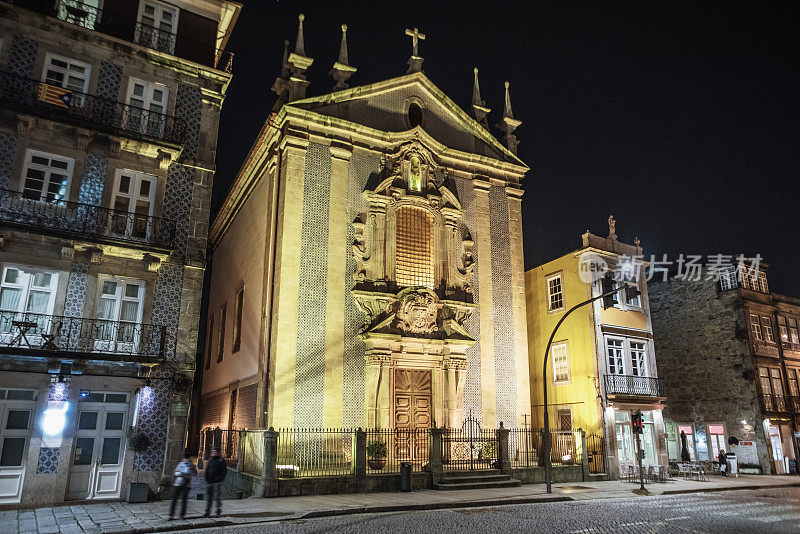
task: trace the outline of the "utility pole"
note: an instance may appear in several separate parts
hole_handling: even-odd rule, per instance
[[[543,450],[545,465],[546,489],[548,494],[552,493],[552,488],[551,475],[552,471],[551,452],[551,435],[549,425],[548,402],[548,383],[547,379],[548,359],[551,345],[556,334],[559,328],[566,318],[574,311],[597,300],[610,297],[619,292],[620,287],[615,287],[597,296],[584,301],[570,308],[559,320],[549,338],[545,351],[543,363],[542,385],[543,387],[544,421]],[[631,300],[641,293],[638,290],[635,286],[628,286],[625,288],[627,300]]]

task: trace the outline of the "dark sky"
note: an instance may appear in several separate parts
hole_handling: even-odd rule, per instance
[[[403,29],[417,27],[428,36],[421,46],[425,74],[458,104],[469,110],[473,66],[479,66],[482,95],[493,111],[489,121],[495,125],[502,112],[502,83],[509,79],[514,116],[524,122],[518,130],[519,155],[531,168],[524,185],[523,218],[526,269],[578,248],[584,230],[606,235],[608,214],[615,214],[620,240],[640,238],[647,254],[667,254],[673,260],[680,254],[760,254],[769,265],[772,290],[800,297],[800,278],[795,271],[800,233],[798,178],[800,166],[800,31],[800,3],[758,3],[552,2],[457,2],[325,2],[247,0],[228,47],[236,54],[233,79],[223,110],[217,158],[214,210],[218,208],[276,97],[268,90],[279,71],[284,38],[295,44],[298,12],[304,12],[306,53],[315,60],[309,72],[309,96],[327,93],[334,83],[327,75],[338,51],[341,23],[347,23],[350,63],[358,69],[349,84],[361,85],[405,74],[411,45]]]

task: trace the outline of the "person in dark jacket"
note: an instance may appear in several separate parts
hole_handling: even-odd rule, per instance
[[[206,511],[204,517],[210,517],[213,499],[216,493],[217,502],[216,515],[221,517],[221,484],[225,481],[227,470],[227,466],[225,461],[220,455],[220,449],[215,447],[212,451],[212,454],[206,465],[205,474],[205,479],[207,483],[207,498]]]
[[[718,460],[720,465],[720,469],[723,476],[727,477],[727,471],[726,473],[727,467],[727,460],[725,451],[723,449],[719,451]]]

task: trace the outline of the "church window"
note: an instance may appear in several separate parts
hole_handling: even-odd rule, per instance
[[[413,191],[422,192],[422,176],[420,158],[417,156],[413,156],[410,158],[409,181],[409,189]]]
[[[423,120],[423,112],[422,108],[419,104],[412,102],[409,106],[408,112],[408,116],[409,124],[412,128],[421,125]]]
[[[233,328],[233,345],[232,352],[236,352],[240,350],[241,342],[242,317],[243,311],[243,296],[244,288],[241,288],[237,293],[235,299],[235,308],[234,312],[235,314]]]
[[[432,241],[434,220],[432,215],[426,210],[416,207],[406,206],[398,209],[396,213],[396,283],[402,287],[410,287],[421,286],[433,289],[434,285],[434,270],[433,247]]]

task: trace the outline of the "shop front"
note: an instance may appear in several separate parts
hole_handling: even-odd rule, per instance
[[[624,406],[618,408],[610,407],[607,411],[613,414],[610,423],[613,427],[610,434],[613,438],[612,449],[619,468],[620,475],[624,475],[631,468],[637,465],[637,436],[633,431],[632,422],[632,414],[641,409],[642,415],[642,432],[639,443],[644,454],[642,464],[646,469],[650,466],[667,466],[663,421],[660,409],[644,409],[630,406]]]

